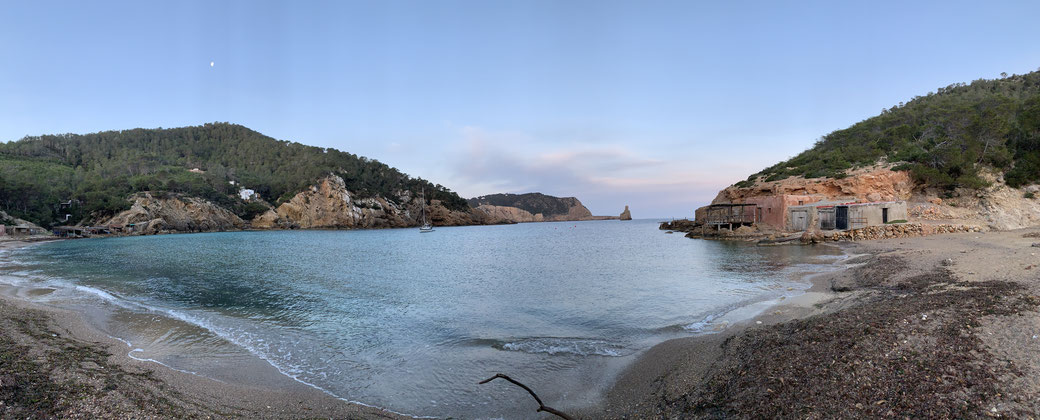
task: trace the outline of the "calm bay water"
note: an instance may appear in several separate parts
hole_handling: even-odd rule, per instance
[[[61,241],[9,252],[0,270],[3,281],[25,289],[55,288],[54,293],[25,295],[43,303],[84,309],[93,323],[131,346],[131,355],[202,375],[235,380],[234,367],[260,358],[287,375],[343,398],[410,414],[436,416],[530,418],[535,407],[527,394],[502,382],[477,386],[477,382],[501,371],[534,387],[550,406],[574,409],[596,405],[619,371],[642,351],[666,339],[702,333],[749,314],[748,305],[798,293],[807,285],[791,280],[792,273],[814,269],[805,264],[833,261],[838,255],[831,247],[755,247],[748,244],[693,240],[659,231],[655,221],[639,220],[442,228],[424,235],[415,230],[239,232]]]

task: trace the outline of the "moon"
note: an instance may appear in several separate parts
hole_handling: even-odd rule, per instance
[[[210,67],[214,67],[214,64],[216,64],[212,61],[209,63]]]

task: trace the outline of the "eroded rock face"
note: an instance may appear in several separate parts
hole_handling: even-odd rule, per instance
[[[626,204],[624,211],[620,214],[619,219],[622,220],[632,220],[631,212],[630,211],[628,206]]]
[[[98,224],[103,225],[136,225],[135,233],[151,234],[168,231],[186,232],[217,231],[239,229],[245,227],[245,222],[230,211],[200,198],[175,195],[155,195],[146,192],[137,194],[131,197],[133,203],[130,209],[122,212]]]
[[[492,218],[507,220],[518,223],[533,222],[540,222],[545,221],[543,215],[540,213],[536,215],[525,210],[514,207],[489,205],[488,203],[477,207],[478,210],[483,212]]]
[[[896,171],[883,167],[874,167],[855,171],[845,178],[840,179],[824,178],[807,179],[799,177],[794,177],[772,182],[761,182],[751,187],[743,188],[732,186],[721,191],[711,204],[728,203],[741,203],[749,197],[791,195],[802,195],[817,196],[824,200],[880,201],[906,200],[910,198],[915,186],[907,171]]]
[[[377,197],[359,199],[346,188],[343,179],[337,176],[328,176],[307,190],[299,193],[290,200],[274,209],[258,216],[251,223],[253,228],[264,229],[287,228],[386,228],[419,226],[421,217],[421,201],[409,191],[401,191],[392,199]],[[427,209],[428,218],[437,226],[449,226],[502,223],[502,221],[478,211],[454,211],[446,208],[437,200],[432,200]]]

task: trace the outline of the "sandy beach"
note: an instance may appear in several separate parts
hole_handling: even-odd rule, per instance
[[[252,373],[267,380],[262,386],[232,384],[170,369],[158,364],[129,357],[126,344],[105,335],[83,321],[78,314],[56,308],[35,304],[0,293],[0,377],[0,412],[4,418],[286,418],[403,418],[393,413],[346,402],[270,370]],[[36,241],[1,241],[0,250],[27,246]]]
[[[667,341],[651,349],[623,374],[609,394],[604,418],[750,418],[773,417],[832,418],[891,416],[914,418],[994,417],[1034,418],[1040,414],[1040,321],[1038,306],[1040,248],[1034,247],[1040,228],[1011,231],[944,235],[841,244],[849,254],[866,254],[845,262],[850,268],[813,278],[813,286],[805,297],[773,308],[758,317],[718,334]]]

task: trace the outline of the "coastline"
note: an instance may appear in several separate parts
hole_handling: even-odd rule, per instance
[[[1037,416],[1040,390],[1040,350],[1035,347],[1040,328],[1037,270],[1040,250],[1031,246],[1040,234],[1039,228],[1010,231],[967,233],[856,242],[839,244],[846,252],[865,255],[847,260],[848,268],[811,277],[812,286],[805,295],[788,300],[743,323],[735,324],[720,333],[666,341],[650,349],[620,375],[606,399],[606,406],[595,417],[621,418],[728,417],[839,417],[908,415],[912,417]]]
[[[0,401],[4,404],[3,411],[9,414],[34,416],[41,412],[49,416],[102,418],[177,417],[200,417],[293,418],[300,417],[353,418],[410,418],[390,411],[345,401],[281,374],[273,367],[255,363],[248,375],[263,379],[262,385],[224,382],[170,368],[156,362],[134,358],[126,343],[107,335],[88,323],[77,312],[35,303],[12,295],[10,286],[0,290],[0,352],[14,361],[0,365]],[[0,251],[23,247],[40,241],[0,240]]]
[[[774,307],[777,299],[784,299],[783,304],[787,304],[794,301],[800,301],[806,298],[806,295],[802,295],[791,297],[789,292],[802,293],[802,288],[806,286],[795,284],[794,288],[788,287],[786,292],[779,292],[787,298],[779,297],[761,301],[752,301],[748,304],[732,308],[725,312],[719,313],[718,317],[712,317],[712,321],[705,321],[709,328],[720,325],[727,325],[727,329],[732,328],[728,324],[733,323],[747,322],[747,318],[752,317],[766,309]],[[128,337],[115,330],[109,330],[104,327],[93,327],[90,325],[81,325],[73,327],[65,327],[68,329],[77,332],[82,329],[90,329],[95,336],[99,335],[102,336],[91,341],[103,341],[108,338],[108,352],[119,355],[124,359],[129,359],[135,361],[139,364],[151,365],[153,369],[163,369],[177,373],[175,374],[171,373],[171,376],[185,376],[189,379],[196,379],[200,377],[182,371],[178,371],[174,368],[168,368],[156,362],[152,363],[135,358],[133,354],[128,354],[132,348],[128,348],[126,343],[118,339],[112,340],[111,336]],[[304,411],[306,408],[289,409],[279,416],[310,415],[321,415],[316,414],[312,411]],[[262,413],[267,406],[252,406],[248,407],[244,410],[260,410],[258,411],[244,411],[243,416],[253,416],[257,413]],[[215,402],[207,402],[201,406],[204,408],[210,408],[225,403],[219,401]],[[282,376],[278,382],[285,382],[286,379],[292,383],[289,385],[299,385],[299,383],[288,377]],[[198,372],[207,372],[207,376],[227,380],[227,378],[219,375],[213,376],[209,370],[202,369]],[[305,389],[298,391],[303,392],[321,391],[305,385]],[[824,258],[830,259],[838,256],[838,253],[829,253]],[[814,266],[818,264],[827,264],[822,262],[809,262],[810,266]],[[807,283],[809,282],[799,281],[797,277],[790,278],[799,283]],[[166,398],[161,395],[155,395],[155,399]],[[76,318],[86,318],[77,312]],[[251,380],[246,383],[262,383],[255,380]],[[576,413],[584,412],[584,409],[575,409]],[[269,367],[268,369],[257,369],[265,371],[274,371]],[[632,356],[629,361],[637,359],[637,356]],[[86,324],[80,319],[76,320],[81,324]],[[333,417],[344,417],[340,415],[330,415]],[[357,417],[360,415],[350,415],[347,417]],[[191,389],[195,387],[188,386],[181,386]],[[231,363],[237,367],[240,363]],[[618,367],[614,372],[617,372],[622,368]],[[44,310],[53,309],[45,306]],[[237,383],[234,379],[227,381]],[[269,389],[267,385],[260,388]],[[264,376],[259,373],[253,376]],[[130,339],[136,343],[138,339]],[[603,384],[608,387],[610,382]],[[812,268],[801,271],[810,271]],[[142,356],[138,352],[136,356]],[[197,370],[192,368],[187,368],[190,370]],[[827,248],[838,248],[832,246]],[[36,304],[39,306],[46,304]],[[56,321],[60,324],[62,321]],[[602,398],[598,401],[604,401]],[[147,343],[148,339],[143,342]],[[28,304],[32,305],[32,301]],[[165,360],[160,358],[156,359]]]

